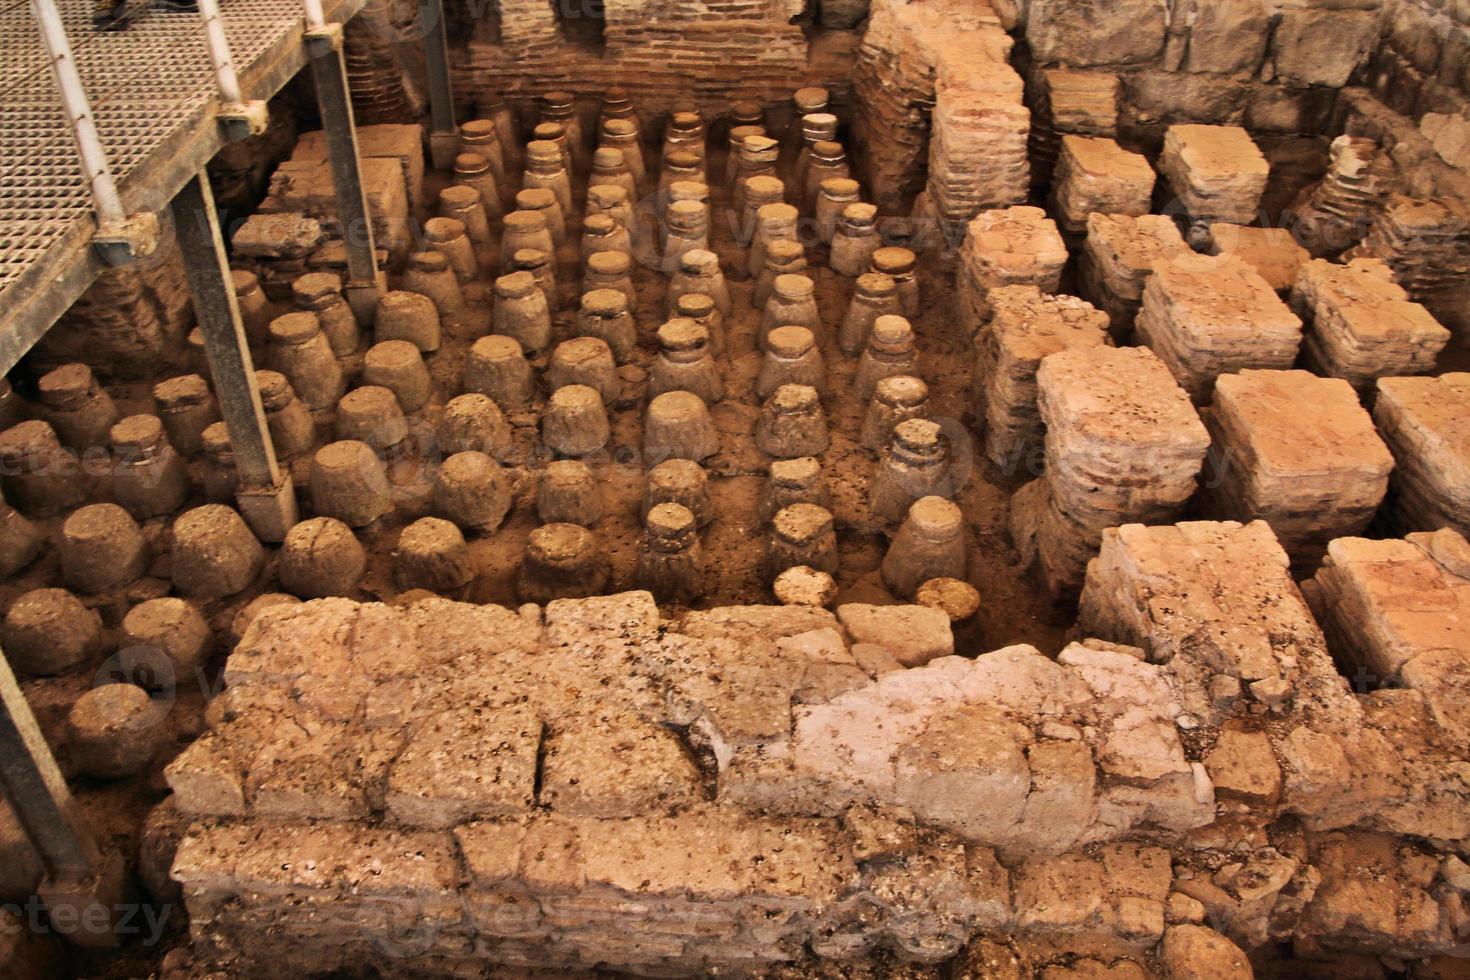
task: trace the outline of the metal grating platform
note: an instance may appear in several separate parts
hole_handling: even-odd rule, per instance
[[[0,0],[0,371],[8,370],[94,279],[102,267],[89,246],[93,223],[90,201],[43,47],[27,0]],[[91,0],[57,0],[113,171],[128,210],[160,210],[221,146],[216,126],[214,81],[198,14],[149,10],[121,33],[97,33],[91,28]],[[305,64],[300,0],[222,0],[222,13],[246,98],[268,99]],[[328,19],[346,21],[360,9],[365,0],[324,0]]]

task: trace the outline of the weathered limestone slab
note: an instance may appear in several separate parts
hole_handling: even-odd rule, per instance
[[[1270,170],[1269,165],[1246,131],[1240,127],[1190,124],[1176,124],[1168,129],[1158,167],[1185,211],[1194,220],[1209,223],[1219,221],[1248,225],[1256,220]]]
[[[1396,468],[1391,484],[1390,513],[1401,530],[1435,531],[1446,526],[1470,534],[1470,374],[1452,373],[1435,378],[1395,377],[1379,379],[1374,410],[1374,422],[1395,458]]]
[[[1088,634],[1144,647],[1151,662],[1169,664],[1184,693],[1186,710],[1207,721],[1229,713],[1240,697],[1277,710],[1295,700],[1334,710],[1349,696],[1326,654],[1324,641],[1289,573],[1288,558],[1265,522],[1240,523],[1229,521],[1150,527],[1133,524],[1105,531],[1099,556],[1089,569],[1079,608],[1079,627]]]
[[[1470,735],[1470,662],[1464,652],[1470,648],[1470,546],[1459,532],[1447,529],[1434,532],[1416,532],[1404,540],[1373,541],[1345,536],[1331,543],[1326,561],[1313,580],[1321,602],[1314,603],[1336,653],[1350,661],[1353,670],[1377,685],[1401,685],[1422,694],[1437,723],[1462,740]]]
[[[1144,287],[1156,263],[1189,251],[1175,223],[1164,215],[1133,216],[1093,214],[1087,217],[1087,236],[1079,266],[1080,289],[1081,295],[1108,314],[1115,339],[1122,343],[1130,338],[1142,300]]]
[[[1322,378],[1305,371],[1247,371],[1219,378],[1207,424],[1213,438],[1206,495],[1207,509],[1219,517],[1244,521],[1264,518],[1294,562],[1310,564],[1320,559],[1329,540],[1365,530],[1386,493],[1393,459],[1351,386],[1340,379]]]
[[[1045,474],[1019,491],[1012,501],[1011,532],[1024,564],[1035,563],[1052,592],[1063,593],[1081,588],[1088,561],[1095,555],[1105,529],[1136,521],[1159,522],[1173,519],[1193,493],[1209,439],[1196,411],[1161,361],[1146,349],[1097,347],[1067,349],[1043,359],[1037,375],[1039,413],[1045,425]]]
[[[1159,261],[1145,287],[1142,308],[1136,322],[1139,340],[1159,355],[1197,404],[1208,400],[1217,376],[1249,368],[1286,369],[1293,365],[1301,343],[1302,323],[1276,294],[1271,285],[1242,260],[1232,255],[1210,256],[1183,254]]]
[[[1033,285],[1045,293],[1057,293],[1068,252],[1055,223],[1039,207],[1021,206],[983,212],[970,221],[957,262],[956,281],[962,313],[972,332],[989,319],[988,290],[1003,286]]]
[[[1345,379],[1360,390],[1371,388],[1376,379],[1389,376],[1419,374],[1432,370],[1438,355],[1448,343],[1451,335],[1424,307],[1410,300],[1406,291],[1394,282],[1390,268],[1377,259],[1352,259],[1346,266],[1315,259],[1301,270],[1291,297],[1292,306],[1308,325],[1303,348],[1306,361],[1321,373]]]
[[[1310,253],[1298,243],[1291,230],[1282,228],[1243,226],[1220,222],[1210,227],[1210,255],[1230,254],[1241,258],[1268,282],[1283,297],[1296,283],[1300,270],[1310,259]]]
[[[1061,150],[1053,179],[1053,205],[1063,229],[1073,233],[1085,233],[1090,213],[1142,216],[1150,212],[1156,175],[1144,156],[1124,150],[1112,139],[1066,135],[1061,138]]]
[[[1042,63],[1062,63],[1075,66],[1137,64],[1153,60],[1162,50],[1165,33],[1165,10],[1146,0],[1071,0],[1033,0],[1028,9],[1026,36],[1035,58]]]
[[[998,287],[987,293],[992,315],[974,339],[977,352],[973,381],[977,400],[975,414],[983,423],[986,457],[1010,472],[1040,451],[1044,427],[1037,406],[1036,374],[1044,357],[1070,348],[1104,346],[1109,343],[1107,314],[1072,296],[1053,296],[1029,285]]]

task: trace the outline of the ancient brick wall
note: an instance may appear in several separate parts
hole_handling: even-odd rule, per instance
[[[695,99],[713,116],[727,111],[730,101],[747,98],[769,103],[784,101],[808,78],[808,36],[795,20],[805,9],[801,0],[726,0],[716,3],[691,3],[654,0],[500,0],[493,3],[467,3],[456,23],[455,81],[457,95],[468,106],[489,95],[528,100],[548,90],[563,89],[594,100],[612,85],[627,87],[642,112],[662,112],[679,99]],[[845,80],[839,75],[811,80],[843,89]]]

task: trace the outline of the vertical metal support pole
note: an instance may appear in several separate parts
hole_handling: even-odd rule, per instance
[[[7,661],[0,655],[0,776],[19,822],[38,851],[50,876],[91,877],[102,862],[98,846],[78,814],[76,805]]]
[[[360,324],[371,325],[377,302],[386,286],[377,268],[374,235],[363,182],[354,119],[343,54],[343,35],[341,24],[330,24],[316,28],[308,28],[305,35],[320,109],[327,136],[336,202],[346,250],[348,276],[344,292]]]
[[[438,169],[447,170],[452,168],[457,149],[458,140],[449,67],[447,38],[443,0],[422,0],[421,9],[423,20],[425,54],[431,111],[430,148],[434,166]]]
[[[239,477],[238,499],[242,515],[262,541],[279,542],[297,521],[298,511],[290,476],[278,466],[258,390],[253,363],[239,311],[218,218],[207,176],[201,172],[188,181],[173,202],[177,238],[184,259],[186,275],[222,414],[228,428]]]
[[[131,890],[121,853],[103,853],[82,817],[6,659],[0,653],[0,782],[24,831],[41,856],[46,874],[38,890],[47,908],[52,928],[72,945],[110,949],[121,944],[121,930]]]

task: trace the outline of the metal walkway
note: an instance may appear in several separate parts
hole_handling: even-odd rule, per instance
[[[10,369],[102,271],[102,260],[90,246],[95,226],[91,200],[42,41],[27,0],[0,0],[0,374]],[[224,144],[216,122],[217,90],[199,14],[149,10],[121,33],[97,33],[91,28],[91,0],[57,0],[97,126],[127,211],[165,212],[172,199]],[[270,99],[307,61],[301,0],[222,0],[225,27],[246,99]],[[360,10],[365,0],[322,0],[327,19],[344,23]]]

